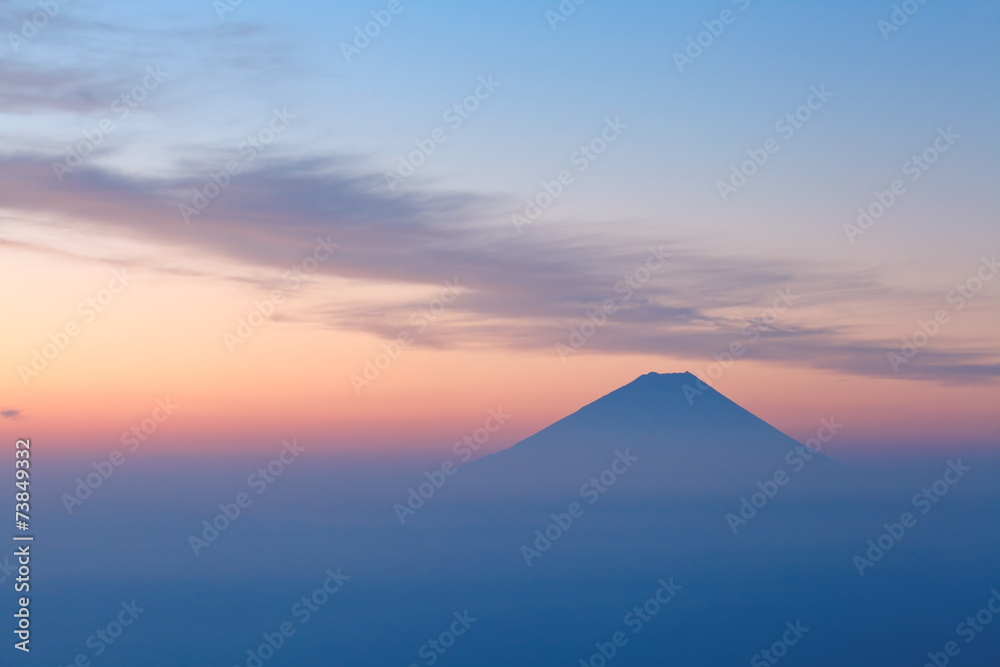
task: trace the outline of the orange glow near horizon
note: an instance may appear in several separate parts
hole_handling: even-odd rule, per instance
[[[251,310],[259,292],[231,284],[129,268],[134,280],[91,322],[84,323],[77,305],[106,288],[114,267],[104,263],[7,250],[2,252],[7,283],[27,287],[4,292],[0,306],[17,317],[5,334],[0,410],[20,410],[20,418],[0,420],[2,433],[20,433],[51,441],[59,451],[114,448],[120,433],[149,416],[157,400],[168,398],[180,406],[159,435],[170,451],[222,453],[269,448],[282,438],[301,437],[330,452],[385,452],[444,451],[459,437],[480,425],[490,408],[502,408],[513,416],[487,449],[506,447],[646,372],[695,372],[712,362],[645,355],[578,353],[563,363],[553,350],[528,351],[496,348],[445,350],[416,345],[405,350],[371,385],[356,393],[350,378],[381,350],[379,336],[298,322],[266,322],[231,353],[223,335]],[[894,448],[997,442],[996,387],[939,385],[934,383],[850,375],[747,360],[737,362],[710,384],[739,404],[797,439],[810,438],[822,417],[833,417],[846,425],[830,452],[878,442]],[[25,386],[16,371],[73,320],[84,329]],[[954,422],[962,423],[961,438],[952,436]],[[294,313],[299,302],[293,300],[281,314]]]

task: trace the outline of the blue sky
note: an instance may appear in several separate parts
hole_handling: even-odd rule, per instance
[[[587,350],[598,355],[652,355],[588,388],[590,396],[652,368],[681,370],[702,367],[785,286],[795,285],[807,298],[752,355],[770,367],[812,368],[859,376],[900,379],[884,358],[996,251],[996,199],[993,168],[997,148],[997,8],[984,2],[923,4],[892,33],[879,26],[900,11],[891,3],[708,2],[671,4],[584,2],[557,24],[558,2],[457,3],[387,2],[270,4],[246,0],[236,6],[203,1],[161,7],[99,2],[67,3],[32,37],[13,41],[26,17],[45,16],[35,3],[8,6],[2,17],[10,28],[1,68],[3,234],[23,262],[38,249],[187,275],[204,275],[222,303],[245,300],[329,233],[349,252],[323,267],[315,289],[303,292],[281,321],[330,328],[358,358],[337,371],[346,377],[428,297],[446,279],[461,278],[471,291],[422,344],[437,351],[487,343],[493,351],[545,353],[653,247],[673,248],[676,259]],[[992,343],[998,309],[992,285],[907,370],[909,379],[953,383],[991,383],[1000,370]],[[181,206],[232,162],[242,171],[193,225]],[[564,173],[562,193],[519,233],[511,221]],[[889,191],[896,180],[902,189],[883,216],[857,237],[844,230]],[[434,148],[415,172],[390,189],[386,175],[428,141]],[[97,131],[100,145],[69,174],[52,166]],[[28,353],[61,316],[24,313],[39,329],[25,334]],[[343,48],[374,22],[373,13],[387,23],[347,58]],[[905,164],[929,150],[935,163],[911,179]],[[724,198],[719,189],[736,168],[754,171]],[[457,123],[449,110],[467,99],[476,107]],[[604,151],[580,163],[580,147],[594,142]],[[248,136],[269,137],[257,151],[245,152]],[[805,113],[792,132],[783,118]],[[126,117],[117,110],[138,93]],[[679,69],[676,52],[693,57]]]

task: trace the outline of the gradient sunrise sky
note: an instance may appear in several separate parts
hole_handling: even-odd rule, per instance
[[[157,453],[271,449],[280,438],[297,437],[329,451],[426,452],[447,448],[501,406],[512,418],[488,448],[504,447],[648,371],[691,371],[794,438],[807,439],[827,416],[846,424],[830,452],[935,447],[995,447],[1000,437],[996,184],[999,8],[991,2],[912,4],[912,16],[888,2],[587,2],[563,16],[556,0],[483,3],[386,1],[284,4],[198,0],[163,6],[100,2],[57,3],[50,19],[34,2],[4,6],[0,70],[0,270],[4,280],[0,432],[46,439],[59,451],[105,451],[167,397],[180,407],[158,435]],[[916,334],[921,350],[911,359],[891,359]],[[875,214],[858,233],[859,207]],[[615,312],[594,315],[610,298]]]

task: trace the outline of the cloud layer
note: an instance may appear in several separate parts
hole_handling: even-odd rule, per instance
[[[618,237],[593,226],[565,221],[541,222],[521,236],[508,221],[514,203],[502,197],[459,192],[389,193],[383,179],[350,160],[261,158],[230,180],[188,224],[180,206],[194,206],[196,192],[214,193],[212,177],[231,156],[208,150],[185,163],[185,176],[151,178],[125,175],[87,163],[59,182],[47,158],[22,154],[0,159],[0,197],[7,208],[26,216],[54,215],[101,226],[112,234],[159,244],[177,251],[194,248],[274,274],[310,255],[319,237],[340,245],[336,258],[320,266],[321,275],[392,284],[430,287],[455,279],[463,290],[442,321],[421,337],[421,344],[444,347],[481,346],[552,349],[590,320],[604,320],[598,311],[611,298],[616,308],[586,341],[586,351],[663,354],[704,359],[742,345],[742,357],[863,374],[894,376],[886,355],[900,343],[880,338],[877,331],[834,324],[821,314],[853,305],[911,307],[933,302],[938,296],[884,285],[875,273],[860,273],[848,267],[726,254],[668,237]],[[322,306],[304,306],[282,317],[391,336],[406,328],[409,316],[427,302],[409,298],[376,305],[338,294]],[[985,381],[1000,376],[996,355],[987,349],[949,349],[936,345],[905,365],[904,377],[961,382]]]

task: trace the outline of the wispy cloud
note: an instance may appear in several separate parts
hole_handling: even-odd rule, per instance
[[[0,54],[0,114],[85,114],[106,111],[113,100],[135,86],[135,77],[148,66],[162,66],[172,73],[172,97],[177,107],[193,104],[205,105],[205,89],[209,84],[215,89],[255,91],[266,97],[265,74],[280,70],[286,78],[297,69],[288,59],[289,45],[264,27],[236,21],[216,25],[193,27],[172,17],[161,17],[159,26],[107,21],[100,5],[52,2],[49,6],[58,8],[54,14],[35,3],[13,3],[0,8],[0,24],[7,27]],[[38,28],[38,16],[50,17]]]
[[[248,281],[267,289],[284,268],[304,257],[321,236],[341,245],[337,258],[320,266],[319,275],[388,284],[431,287],[456,278],[464,291],[439,324],[427,330],[417,344],[442,347],[475,346],[550,349],[591,310],[615,295],[618,282],[641,263],[651,247],[666,248],[672,258],[621,306],[587,345],[587,351],[660,354],[704,359],[747,339],[741,328],[772,301],[777,290],[792,288],[799,301],[789,314],[765,326],[746,352],[748,358],[869,375],[893,375],[885,356],[899,345],[871,327],[847,326],[830,313],[885,304],[901,310],[933,303],[939,295],[887,284],[880,273],[842,264],[797,262],[780,256],[726,252],[707,241],[657,233],[622,235],[617,221],[587,222],[575,219],[536,225],[519,237],[507,219],[519,203],[501,194],[410,189],[400,195],[388,192],[384,177],[359,160],[314,153],[292,143],[268,150],[236,175],[188,225],[179,209],[234,157],[234,150],[220,148],[226,133],[207,132],[214,145],[202,145],[193,136],[163,142],[161,154],[179,156],[169,167],[112,169],[115,156],[130,149],[130,136],[116,136],[96,149],[94,157],[58,180],[52,166],[66,147],[10,138],[0,160],[0,201],[6,210],[40,225],[55,225],[53,218],[94,226],[113,236],[161,245],[167,260],[146,265],[169,275]],[[200,128],[208,117],[206,89],[226,91],[226,99],[265,91],[278,64],[283,79],[297,72],[280,37],[265,27],[232,20],[199,24],[127,25],[102,20],[100,5],[65,5],[47,27],[16,53],[0,53],[0,111],[30,119],[39,114],[78,117],[82,129],[128,87],[147,64],[159,63],[172,75],[161,103],[198,110]],[[376,304],[340,293],[325,299],[316,293],[276,317],[394,337],[422,302],[413,298],[386,299]],[[950,348],[942,339],[906,366],[905,377],[960,382],[990,381],[1000,375],[1000,360],[994,350],[958,340]],[[214,268],[171,265],[171,248],[179,256],[192,249],[247,267],[240,275],[222,275]],[[30,3],[0,7],[0,17],[13,27],[36,8]],[[101,44],[100,59],[91,51],[93,43]]]
[[[276,273],[303,256],[321,235],[341,245],[336,261],[324,263],[319,273],[349,279],[431,286],[456,277],[467,291],[449,311],[446,325],[431,328],[420,342],[432,346],[502,346],[549,349],[590,310],[614,295],[617,282],[640,264],[651,246],[667,248],[673,257],[619,310],[587,347],[588,351],[665,354],[704,358],[744,339],[741,326],[772,301],[777,290],[791,288],[799,302],[813,312],[853,305],[914,305],[932,301],[937,295],[885,285],[874,272],[860,273],[854,267],[720,253],[694,242],[661,237],[623,238],[607,233],[578,234],[579,226],[518,237],[503,220],[511,204],[502,197],[465,193],[418,192],[390,196],[381,176],[366,172],[361,164],[345,159],[260,159],[255,168],[239,175],[192,224],[186,224],[177,209],[220,161],[216,151],[204,150],[200,159],[190,158],[177,177],[141,178],[87,164],[60,184],[53,178],[49,164],[38,156],[20,155],[0,159],[0,196],[8,208],[87,221],[115,233],[177,248],[192,247]],[[860,328],[816,323],[824,318],[798,316],[793,309],[748,348],[746,358],[839,370],[855,374],[892,376],[885,355],[899,344]],[[420,302],[409,298],[374,306],[339,294],[327,304],[306,306],[283,313],[281,320],[300,320],[394,337]],[[989,351],[937,346],[906,368],[906,377],[976,383],[1000,376],[997,357]]]

